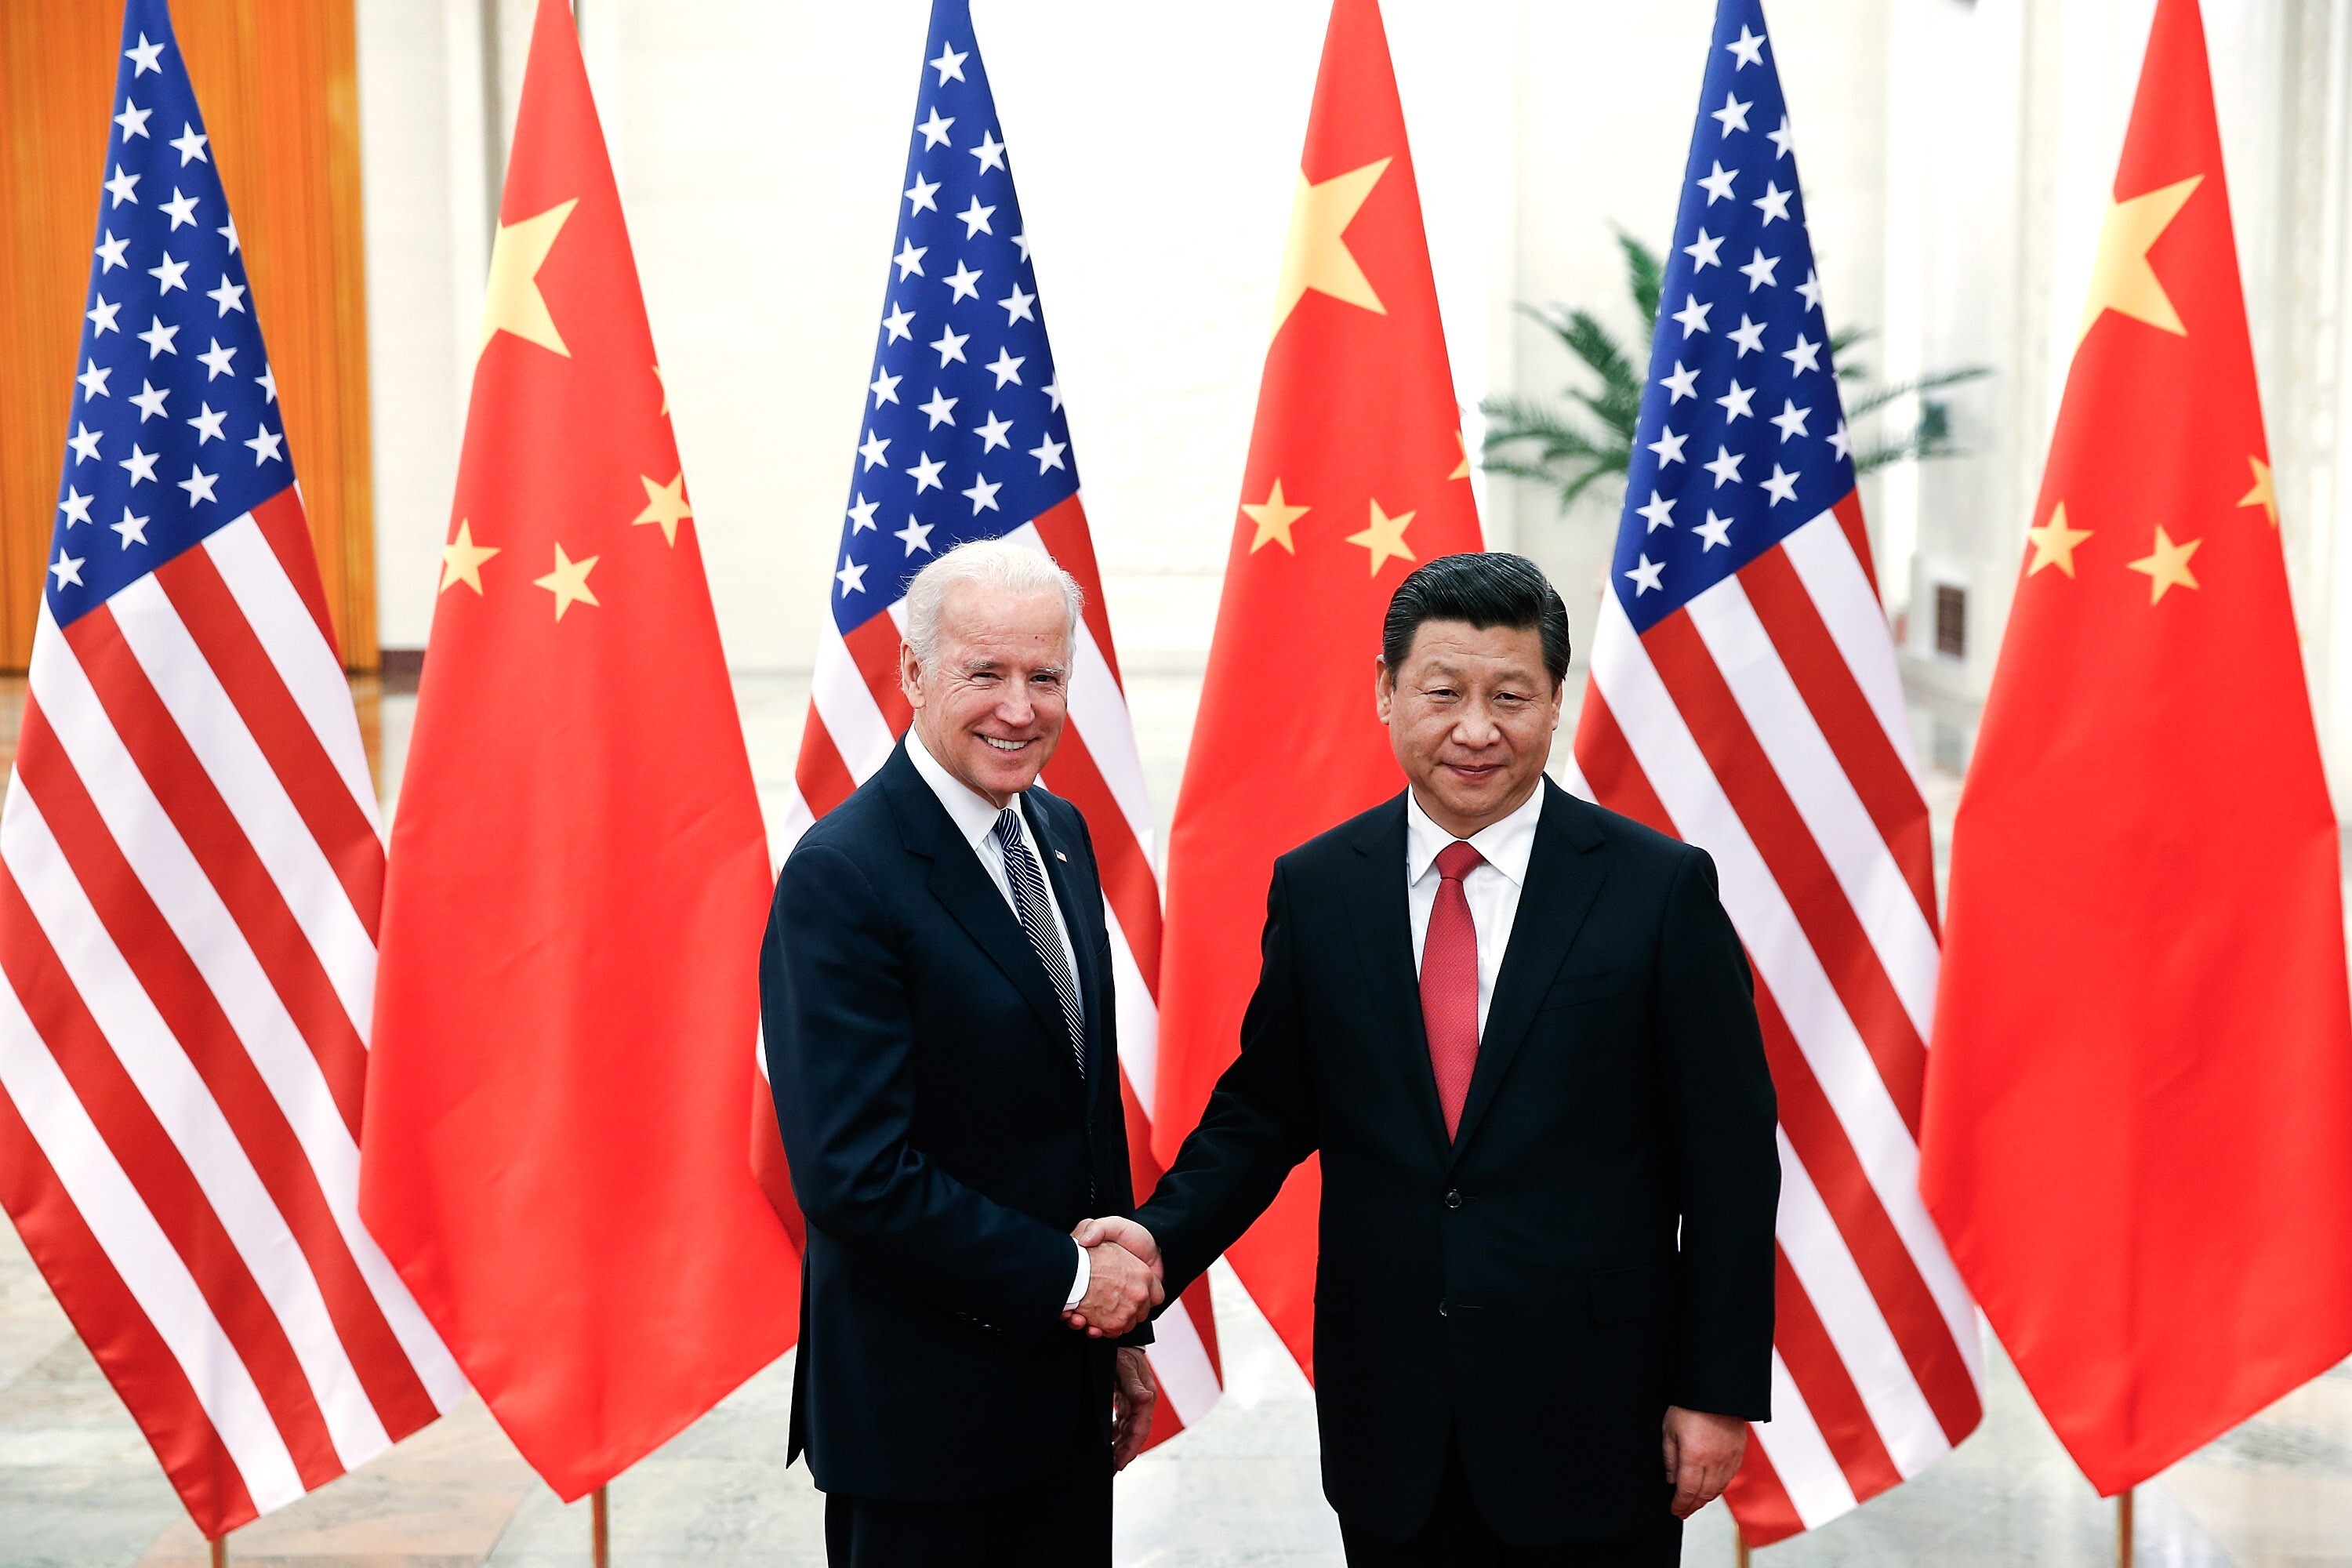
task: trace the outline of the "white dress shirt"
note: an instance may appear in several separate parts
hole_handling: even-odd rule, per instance
[[[929,753],[915,729],[909,728],[906,739],[908,758],[969,844],[992,882],[1018,917],[1018,907],[1009,879],[1001,841],[994,836],[1000,810],[992,801],[953,776]],[[1039,860],[1024,813],[1022,847],[1035,867],[1046,892],[1055,930],[1073,985],[1079,984],[1079,972],[1066,918],[1053,891],[1053,879]],[[1090,1257],[1073,1240],[1077,1251],[1076,1277],[1065,1309],[1074,1307],[1084,1298],[1090,1280]],[[1426,923],[1426,904],[1422,923]]]
[[[1464,879],[1463,889],[1474,925],[1477,952],[1477,1016],[1482,1039],[1497,975],[1510,939],[1542,810],[1544,792],[1541,784],[1520,807],[1466,839],[1485,859]],[[1413,961],[1418,976],[1440,878],[1434,862],[1442,850],[1457,840],[1434,822],[1409,791],[1406,803],[1408,901]]]

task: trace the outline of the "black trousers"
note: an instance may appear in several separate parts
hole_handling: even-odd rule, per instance
[[[827,1494],[825,1508],[826,1558],[832,1568],[1107,1568],[1111,1560],[1112,1472],[1108,1450],[1087,1443],[1085,1451],[1040,1481],[988,1498],[952,1503],[902,1502]]]
[[[1440,1488],[1431,1518],[1411,1540],[1400,1542],[1370,1538],[1342,1522],[1343,1543],[1349,1568],[1676,1568],[1681,1559],[1682,1522],[1667,1514],[1657,1526],[1631,1538],[1569,1544],[1519,1546],[1505,1543],[1480,1517],[1470,1492],[1456,1442],[1449,1441]]]

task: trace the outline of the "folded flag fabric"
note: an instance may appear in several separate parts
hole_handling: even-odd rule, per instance
[[[764,832],[631,248],[568,4],[541,0],[532,37],[495,244],[457,492],[392,843],[361,1191],[366,1219],[523,1457],[567,1500],[591,1491],[682,1428],[792,1344],[798,1321],[798,1257],[746,1167],[740,1132],[757,1035],[757,952],[771,887]]]
[[[1923,1188],[1963,1273],[2057,1436],[2103,1494],[2132,1487],[2352,1352],[2352,1011],[2347,1005],[2338,839],[2305,688],[2236,256],[2202,27],[2196,0],[2158,0],[2000,655],[1958,810],[1951,861],[1946,963],[1927,1079]]]

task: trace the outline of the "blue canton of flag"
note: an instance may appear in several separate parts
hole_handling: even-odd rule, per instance
[[[838,628],[845,634],[891,605],[928,559],[961,542],[1013,532],[1076,491],[1078,481],[1012,175],[965,0],[942,0],[934,7],[886,301],[843,536],[833,605]]]
[[[1939,962],[1932,839],[1893,640],[1874,583],[1781,91],[1758,0],[1719,0],[1611,578],[1615,597],[1601,600],[1575,751],[1577,787],[1598,802],[1705,849],[1719,870],[1719,898],[1754,970],[1759,1033],[1781,1108],[1776,1291],[1781,1310],[1771,1362],[1770,1415],[1725,1496],[1746,1540],[1765,1544],[1832,1520],[1950,1452],[1981,1419],[1984,1374],[1975,1308],[1919,1194],[1916,1141]]]
[[[1635,631],[1643,631],[1747,564],[1847,496],[1855,483],[1781,89],[1758,0],[1720,5],[1661,303],[1611,581]]]
[[[293,483],[277,398],[235,228],[164,0],[132,0],[127,6],[97,233],[46,594],[52,617],[64,626]]]

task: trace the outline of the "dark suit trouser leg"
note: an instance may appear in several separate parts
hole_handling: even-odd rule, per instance
[[[826,1495],[825,1517],[827,1556],[831,1568],[1108,1568],[1111,1556],[1112,1482],[1108,1451],[1087,1453],[1039,1482],[983,1499],[954,1503],[918,1503]]]
[[[1409,1541],[1389,1542],[1341,1525],[1349,1568],[1675,1568],[1681,1560],[1682,1521],[1670,1518],[1634,1537],[1570,1544],[1517,1546],[1505,1543],[1482,1519],[1471,1497],[1457,1446],[1450,1441],[1440,1488],[1429,1521]]]

